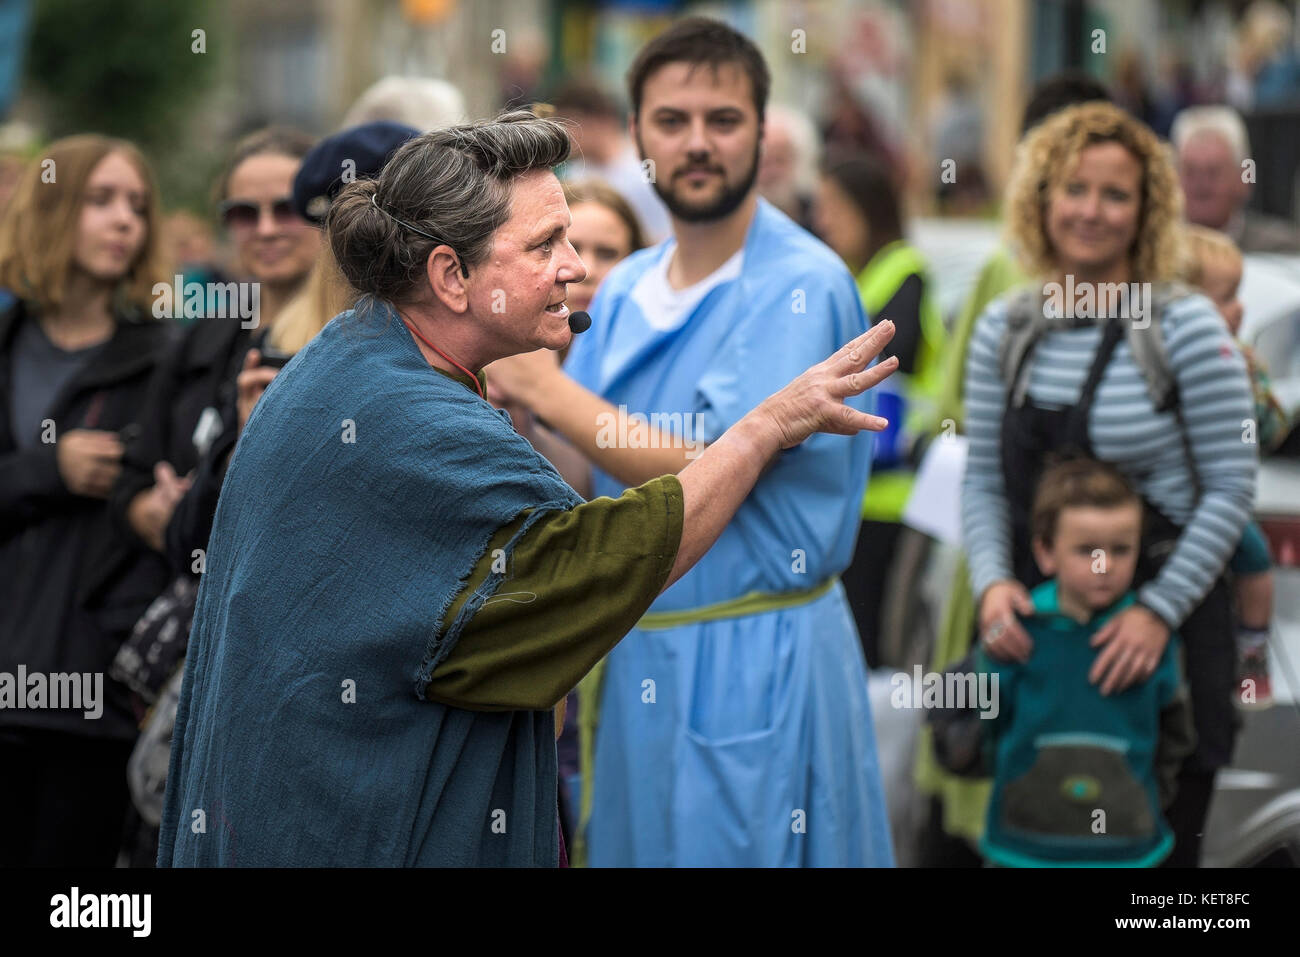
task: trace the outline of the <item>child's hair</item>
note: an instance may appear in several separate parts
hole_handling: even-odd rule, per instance
[[[1061,512],[1066,508],[1075,507],[1113,508],[1133,504],[1141,508],[1141,499],[1126,478],[1111,465],[1092,459],[1070,459],[1048,467],[1038,484],[1031,515],[1031,530],[1034,537],[1049,547],[1053,542]]]
[[[1241,252],[1232,239],[1220,231],[1194,224],[1185,224],[1184,228],[1184,259],[1181,270],[1182,278],[1193,286],[1202,287],[1206,266],[1213,263],[1225,265],[1238,271],[1242,270],[1243,260]]]

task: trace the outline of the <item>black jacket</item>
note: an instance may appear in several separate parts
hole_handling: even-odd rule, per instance
[[[213,427],[208,437],[211,442],[238,426],[235,417],[236,379],[254,332],[243,328],[238,319],[202,319],[185,330],[179,342],[167,354],[154,373],[136,433],[126,444],[121,476],[109,499],[111,514],[124,534],[137,538],[126,517],[132,498],[154,485],[153,469],[155,464],[166,460],[181,477],[200,466],[200,450],[195,443],[197,427],[209,408],[204,425]],[[206,546],[206,534],[197,548]]]
[[[22,664],[28,673],[103,673],[103,716],[92,721],[79,710],[0,708],[0,726],[46,728],[91,737],[130,740],[137,731],[126,688],[106,676],[113,657],[138,618],[169,581],[162,558],[119,533],[104,501],[72,494],[61,480],[53,442],[20,452],[11,431],[13,345],[18,324],[26,319],[27,309],[21,301],[0,314],[0,672],[16,676]],[[166,323],[119,318],[115,333],[102,350],[69,381],[48,410],[58,436],[77,428],[120,431],[137,417],[152,372],[172,333]]]

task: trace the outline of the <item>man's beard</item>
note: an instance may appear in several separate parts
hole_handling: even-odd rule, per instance
[[[676,194],[662,187],[657,178],[651,184],[672,215],[682,221],[695,223],[716,221],[725,218],[737,209],[746,198],[754,186],[758,175],[761,137],[756,142],[750,166],[735,186],[727,186],[724,179],[724,189],[710,204],[702,206],[683,203]],[[643,159],[646,154],[637,135],[637,146]]]

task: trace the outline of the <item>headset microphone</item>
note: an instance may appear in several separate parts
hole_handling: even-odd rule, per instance
[[[590,328],[592,320],[587,311],[577,311],[571,313],[568,320],[569,326],[571,333],[576,334],[584,332]]]

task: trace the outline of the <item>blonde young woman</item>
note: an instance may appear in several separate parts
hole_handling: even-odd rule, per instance
[[[137,727],[123,686],[105,676],[116,649],[167,578],[160,560],[111,525],[105,500],[121,469],[122,431],[137,415],[167,331],[150,316],[151,289],[168,274],[160,262],[157,223],[159,200],[152,171],[137,147],[120,140],[85,134],[54,142],[28,165],[0,224],[0,285],[19,299],[0,315],[0,672],[18,683],[0,691],[0,765],[0,866],[113,866],[117,856],[127,804],[125,765]],[[77,695],[56,694],[55,674],[73,675]]]
[[[1251,512],[1257,447],[1244,441],[1242,423],[1254,415],[1245,363],[1209,299],[1168,283],[1178,272],[1181,193],[1168,152],[1147,127],[1111,104],[1088,102],[1047,119],[1023,140],[1008,192],[1008,230],[1032,285],[993,302],[976,322],[966,367],[967,429],[971,442],[961,508],[981,638],[987,653],[999,660],[1024,660],[1035,651],[1017,616],[1033,613],[1028,590],[1042,580],[1029,552],[1027,510],[1038,477],[1052,460],[1084,454],[1113,464],[1139,489],[1150,519],[1139,563],[1137,605],[1118,614],[1092,638],[1098,654],[1088,678],[1106,696],[1149,677],[1173,632],[1183,640],[1199,747],[1180,768],[1177,797],[1167,813],[1177,842],[1168,864],[1194,867],[1216,770],[1230,762],[1235,733],[1232,706],[1234,655],[1230,604],[1223,574]]]

